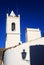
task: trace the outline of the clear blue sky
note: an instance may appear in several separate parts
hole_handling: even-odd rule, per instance
[[[6,13],[9,13],[10,14],[10,12],[13,10],[16,13],[17,16],[17,13],[20,14],[21,17],[20,22],[21,23],[21,40],[22,40],[22,42],[25,42],[25,31],[28,26],[29,28],[40,28],[42,34],[44,33],[44,1],[43,0],[0,0],[0,48],[3,48],[5,44],[5,40],[6,40]],[[18,12],[17,11],[18,11]]]

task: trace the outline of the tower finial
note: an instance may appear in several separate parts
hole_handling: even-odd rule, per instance
[[[14,12],[13,13],[13,9],[10,14],[10,16],[14,16],[12,17],[16,16]]]

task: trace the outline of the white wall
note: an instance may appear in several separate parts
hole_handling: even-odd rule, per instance
[[[29,47],[28,49],[26,45],[25,47],[23,43],[22,45],[18,46],[18,47],[7,50],[4,55],[4,65],[25,65],[23,64],[27,65],[30,65],[29,56],[28,58],[29,54]],[[28,52],[25,60],[23,60],[21,54],[23,50],[24,48],[26,52]],[[26,61],[27,60],[29,61]]]
[[[20,40],[20,15],[16,16],[13,11],[12,11],[9,16],[7,13],[6,25],[6,33],[7,35],[5,44],[5,48],[11,47],[16,45],[19,44]],[[15,29],[16,30],[12,31],[12,25],[13,21],[15,24]]]
[[[41,37],[41,33],[39,29],[29,28],[27,28],[26,33],[26,40],[27,42],[33,40],[34,40]]]
[[[28,65],[30,65],[30,46],[40,45],[44,45],[44,37],[42,38],[41,38],[28,42],[24,43],[20,45],[15,48],[12,48],[5,51],[4,58],[4,65],[25,65],[23,64]],[[25,60],[22,59],[21,53],[23,50],[24,48],[27,54]],[[27,60],[29,61],[26,61]]]
[[[6,33],[20,33],[20,14],[17,18],[17,16],[12,17],[14,16],[7,16],[6,23]],[[15,24],[15,30],[13,32],[11,29],[11,25],[13,21]]]
[[[6,48],[14,46],[19,44],[20,40],[20,35],[18,33],[17,35],[13,34],[8,34],[6,40],[5,48],[6,46]]]

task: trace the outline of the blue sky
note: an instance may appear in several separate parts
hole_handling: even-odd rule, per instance
[[[9,13],[9,15],[12,10],[17,14],[15,15],[20,14],[21,18],[20,20],[21,30],[21,38],[22,42],[25,42],[25,32],[27,27],[30,28],[39,28],[40,29],[42,34],[44,33],[44,1],[42,0],[0,0],[0,48],[3,48],[5,44],[6,38],[6,13]]]

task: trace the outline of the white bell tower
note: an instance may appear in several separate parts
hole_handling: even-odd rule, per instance
[[[6,25],[6,32],[7,36],[6,39],[5,48],[11,47],[19,44],[20,42],[20,15],[16,16],[14,12],[12,11],[9,16],[7,13]]]

